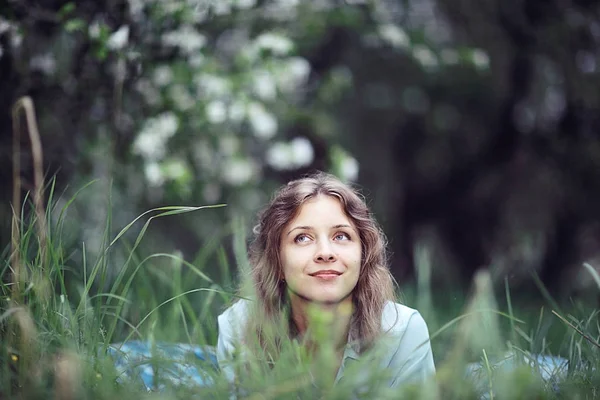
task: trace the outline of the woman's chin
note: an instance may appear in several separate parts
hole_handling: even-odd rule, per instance
[[[333,290],[324,290],[300,292],[291,291],[292,303],[298,301],[302,303],[311,303],[317,305],[329,306],[338,305],[341,303],[352,302],[352,292]]]
[[[326,306],[331,305],[337,305],[346,301],[348,301],[349,297],[348,296],[340,295],[330,295],[326,296],[320,295],[322,296],[315,296],[311,301],[314,303]]]

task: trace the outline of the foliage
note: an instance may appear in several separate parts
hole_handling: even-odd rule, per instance
[[[437,128],[445,131],[459,116],[453,106],[432,105],[428,92],[449,76],[468,76],[473,93],[484,83],[491,60],[484,50],[444,39],[447,26],[441,18],[436,31],[427,23],[429,12],[407,2],[405,9],[394,2],[359,1],[339,6],[337,2],[255,1],[203,1],[199,0],[153,1],[118,0],[92,4],[59,1],[25,19],[26,4],[9,6],[1,25],[7,54],[2,61],[19,79],[7,86],[5,105],[12,104],[17,94],[31,92],[37,105],[49,172],[60,169],[60,180],[78,187],[91,179],[112,180],[111,195],[115,221],[129,220],[144,209],[177,202],[228,202],[230,214],[211,216],[210,223],[202,223],[191,216],[175,226],[159,224],[151,243],[166,243],[165,252],[176,246],[188,260],[211,236],[231,233],[226,222],[234,213],[249,220],[275,184],[315,168],[332,171],[344,179],[356,181],[362,173],[367,187],[380,191],[381,180],[368,178],[379,168],[394,177],[382,148],[389,148],[387,117],[374,124],[355,120],[358,115],[370,116],[374,109],[407,117],[427,114],[431,107]],[[102,208],[102,197],[109,189],[101,185],[78,205],[82,223],[71,234],[88,242],[89,249],[99,251],[99,216],[86,211]],[[393,237],[408,220],[397,224],[383,198],[392,198],[385,188],[373,206]],[[433,147],[418,163],[429,171],[443,149],[446,145]],[[388,66],[384,74],[375,73],[377,65]],[[392,186],[407,184],[398,179]]]

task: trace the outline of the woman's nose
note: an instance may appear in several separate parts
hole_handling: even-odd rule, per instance
[[[317,246],[317,251],[315,255],[315,260],[318,262],[330,262],[335,261],[336,257],[331,245],[328,241],[320,241]]]

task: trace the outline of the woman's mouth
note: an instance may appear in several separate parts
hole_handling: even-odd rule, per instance
[[[316,272],[312,274],[310,274],[310,276],[325,280],[331,280],[336,278],[340,276],[342,273],[338,271],[332,270],[322,270]]]

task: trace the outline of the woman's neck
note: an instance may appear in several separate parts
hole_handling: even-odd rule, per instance
[[[324,304],[307,301],[296,297],[291,299],[291,316],[300,337],[305,337],[309,332],[309,340],[331,340],[337,348],[346,344],[354,309],[352,298],[347,298],[342,302],[334,304]]]

